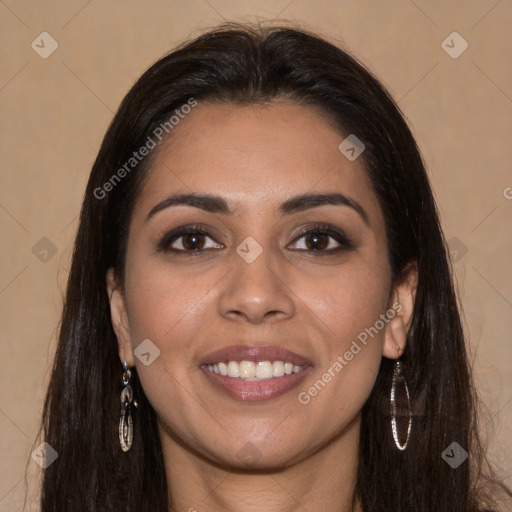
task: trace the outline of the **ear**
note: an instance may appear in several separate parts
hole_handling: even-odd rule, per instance
[[[126,360],[131,369],[134,365],[134,357],[132,349],[129,324],[123,292],[117,281],[114,269],[110,268],[107,272],[106,279],[106,285],[110,303],[110,308],[112,325],[118,341],[118,346],[119,356],[122,364]]]
[[[392,359],[398,359],[405,349],[407,334],[411,324],[416,294],[418,278],[417,262],[412,262],[406,266],[397,282],[394,286],[391,294],[390,301],[386,315],[389,319],[386,325],[384,336],[383,356]]]

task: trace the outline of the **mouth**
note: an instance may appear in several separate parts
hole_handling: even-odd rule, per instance
[[[273,399],[284,394],[299,385],[313,369],[311,361],[304,357],[281,347],[269,346],[257,346],[235,345],[210,353],[200,361],[200,367],[209,382],[217,389],[234,399],[253,402]]]
[[[278,378],[303,371],[304,366],[295,365],[291,362],[277,361],[270,361],[268,360],[255,362],[246,360],[238,361],[231,360],[226,362],[222,361],[205,366],[209,371],[218,375],[227,376],[231,378],[239,379],[247,381],[258,381]]]

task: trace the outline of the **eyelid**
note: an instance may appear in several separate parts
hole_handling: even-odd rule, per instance
[[[215,238],[211,233],[211,228],[206,228],[199,224],[190,224],[188,225],[180,226],[166,233],[161,239],[158,245],[158,251],[169,252],[176,254],[187,254],[196,255],[204,252],[207,250],[189,251],[169,248],[171,244],[185,235],[191,233],[199,233],[211,239],[217,244],[223,245],[215,239]]]
[[[355,244],[350,236],[343,230],[329,223],[314,223],[301,228],[294,236],[291,243],[295,243],[309,233],[319,232],[327,235],[335,240],[340,246],[333,249],[324,250],[292,249],[295,251],[311,253],[318,255],[327,255],[336,253],[343,250],[351,250],[355,248]],[[158,251],[169,252],[176,254],[193,255],[198,255],[211,250],[211,248],[196,250],[186,250],[169,248],[171,244],[178,240],[183,236],[190,233],[198,233],[212,240],[217,244],[225,246],[221,243],[211,234],[211,227],[204,227],[199,224],[190,224],[177,227],[164,235],[161,239],[158,245]]]
[[[298,233],[294,237],[292,242],[295,242],[307,234],[318,232],[326,234],[337,241],[340,245],[340,247],[334,249],[321,251],[307,250],[301,250],[307,252],[321,254],[332,254],[340,250],[353,250],[356,246],[354,240],[343,230],[329,223],[313,223],[315,224],[310,224],[300,229]]]

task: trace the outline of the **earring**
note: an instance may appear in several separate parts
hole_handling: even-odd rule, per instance
[[[409,440],[412,424],[412,414],[409,395],[409,391],[401,367],[400,362],[397,360],[394,368],[390,395],[391,417],[391,424],[394,441],[398,449],[402,451],[405,450]],[[406,429],[405,441],[403,443],[399,437],[403,438]],[[401,349],[397,344],[397,351],[399,356]]]
[[[122,451],[127,452],[131,448],[133,436],[132,406],[136,407],[138,406],[137,402],[133,399],[133,391],[130,384],[131,372],[125,359],[123,366],[123,374],[122,378],[123,384],[123,388],[120,395],[121,405],[121,409],[119,427],[119,439]]]

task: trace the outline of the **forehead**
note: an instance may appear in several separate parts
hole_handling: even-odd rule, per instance
[[[304,193],[328,193],[336,191],[353,196],[369,210],[369,216],[379,216],[377,202],[361,158],[351,161],[342,154],[338,147],[345,137],[328,118],[315,109],[288,101],[276,101],[263,105],[248,105],[199,103],[173,130],[158,152],[145,180],[138,203],[146,209],[169,194],[195,192],[224,195],[234,210],[256,211],[271,203],[283,202],[287,197]]]

